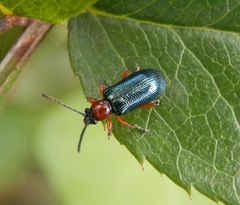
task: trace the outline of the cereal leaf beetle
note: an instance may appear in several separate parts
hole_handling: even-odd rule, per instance
[[[56,103],[81,115],[84,116],[84,127],[80,135],[78,146],[78,152],[80,152],[81,143],[85,132],[88,125],[93,124],[97,124],[98,121],[102,121],[107,120],[107,125],[108,135],[110,136],[112,132],[112,123],[110,119],[111,113],[115,114],[117,120],[126,127],[131,128],[135,128],[143,132],[147,132],[147,130],[137,125],[132,125],[125,121],[121,116],[139,107],[150,108],[156,106],[160,102],[156,99],[162,95],[166,87],[166,81],[162,74],[157,70],[151,69],[147,69],[137,70],[136,72],[132,73],[126,69],[122,73],[122,80],[115,84],[111,86],[107,86],[106,84],[99,84],[99,90],[101,95],[104,99],[99,100],[92,98],[87,97],[87,101],[91,103],[91,107],[85,109],[85,113],[79,111],[63,103],[57,99],[51,96],[44,94],[42,96]]]

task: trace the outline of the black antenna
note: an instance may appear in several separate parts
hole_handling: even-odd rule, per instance
[[[80,154],[80,150],[83,138],[85,132],[87,127],[89,124],[87,123],[85,123],[85,125],[81,133],[78,144],[78,148],[77,149]]]
[[[63,107],[68,109],[79,114],[83,116],[85,116],[85,113],[83,113],[79,111],[78,110],[73,108],[69,106],[57,99],[52,96],[50,96],[46,94],[42,94],[42,96],[51,101],[62,106]]]

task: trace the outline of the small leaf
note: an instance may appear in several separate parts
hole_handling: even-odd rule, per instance
[[[0,0],[0,5],[4,6],[4,8],[6,8],[14,13],[15,15],[32,17],[56,23],[76,15],[78,14],[84,9],[90,6],[98,0],[72,0],[68,1],[62,0],[24,0],[19,2],[19,0]]]
[[[151,130],[148,134],[144,135],[135,130],[126,129],[117,122],[114,123],[114,134],[120,143],[124,144],[135,157],[142,163],[144,159],[148,160],[158,171],[167,175],[176,183],[189,192],[193,186],[202,193],[214,200],[224,202],[228,204],[240,204],[240,94],[240,38],[238,34],[206,28],[195,28],[191,26],[169,26],[147,20],[143,22],[127,18],[119,18],[107,16],[98,16],[85,14],[70,20],[69,26],[69,44],[71,61],[75,72],[80,78],[87,96],[99,97],[97,87],[98,83],[106,81],[110,84],[116,83],[120,78],[122,69],[127,68],[134,72],[137,63],[142,68],[154,68],[159,70],[165,75],[168,82],[166,93],[161,99],[161,106],[148,110],[138,109],[124,116],[127,121],[133,124],[138,124]],[[135,10],[129,5],[125,5],[124,9]],[[144,13],[151,15],[150,11]]]

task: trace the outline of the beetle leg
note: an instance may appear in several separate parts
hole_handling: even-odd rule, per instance
[[[93,98],[89,97],[87,97],[87,101],[91,103],[92,104],[94,104],[97,100]]]
[[[127,68],[123,70],[121,76],[122,80],[126,78],[127,76],[131,74],[131,70],[130,72]]]
[[[99,84],[98,88],[99,87],[100,96],[101,94],[102,98],[104,94],[104,91],[107,87],[107,85],[105,84]]]
[[[134,129],[137,129],[145,133],[149,131],[150,130],[148,130],[137,125],[136,124],[132,125],[125,121],[124,118],[120,117],[122,116],[117,116],[116,114],[116,119],[123,125],[126,127]]]
[[[108,136],[110,137],[112,133],[112,123],[110,119],[111,118],[107,118],[107,124]]]
[[[155,101],[141,105],[141,108],[148,109],[148,108],[152,108],[156,106],[160,105],[160,101],[158,100]]]

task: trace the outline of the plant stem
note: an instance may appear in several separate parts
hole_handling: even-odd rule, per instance
[[[31,23],[32,19],[26,17],[12,16],[5,16],[4,18],[0,20],[0,33],[2,33],[7,31],[15,26],[20,26],[24,27]]]
[[[17,77],[19,72],[23,66],[37,47],[41,41],[46,35],[52,26],[51,24],[43,22],[39,20],[30,19],[25,17],[7,16],[4,21],[0,24],[0,31],[6,31],[15,26],[26,26],[26,28],[22,34],[0,63],[0,96],[2,96],[9,88],[13,82]]]

